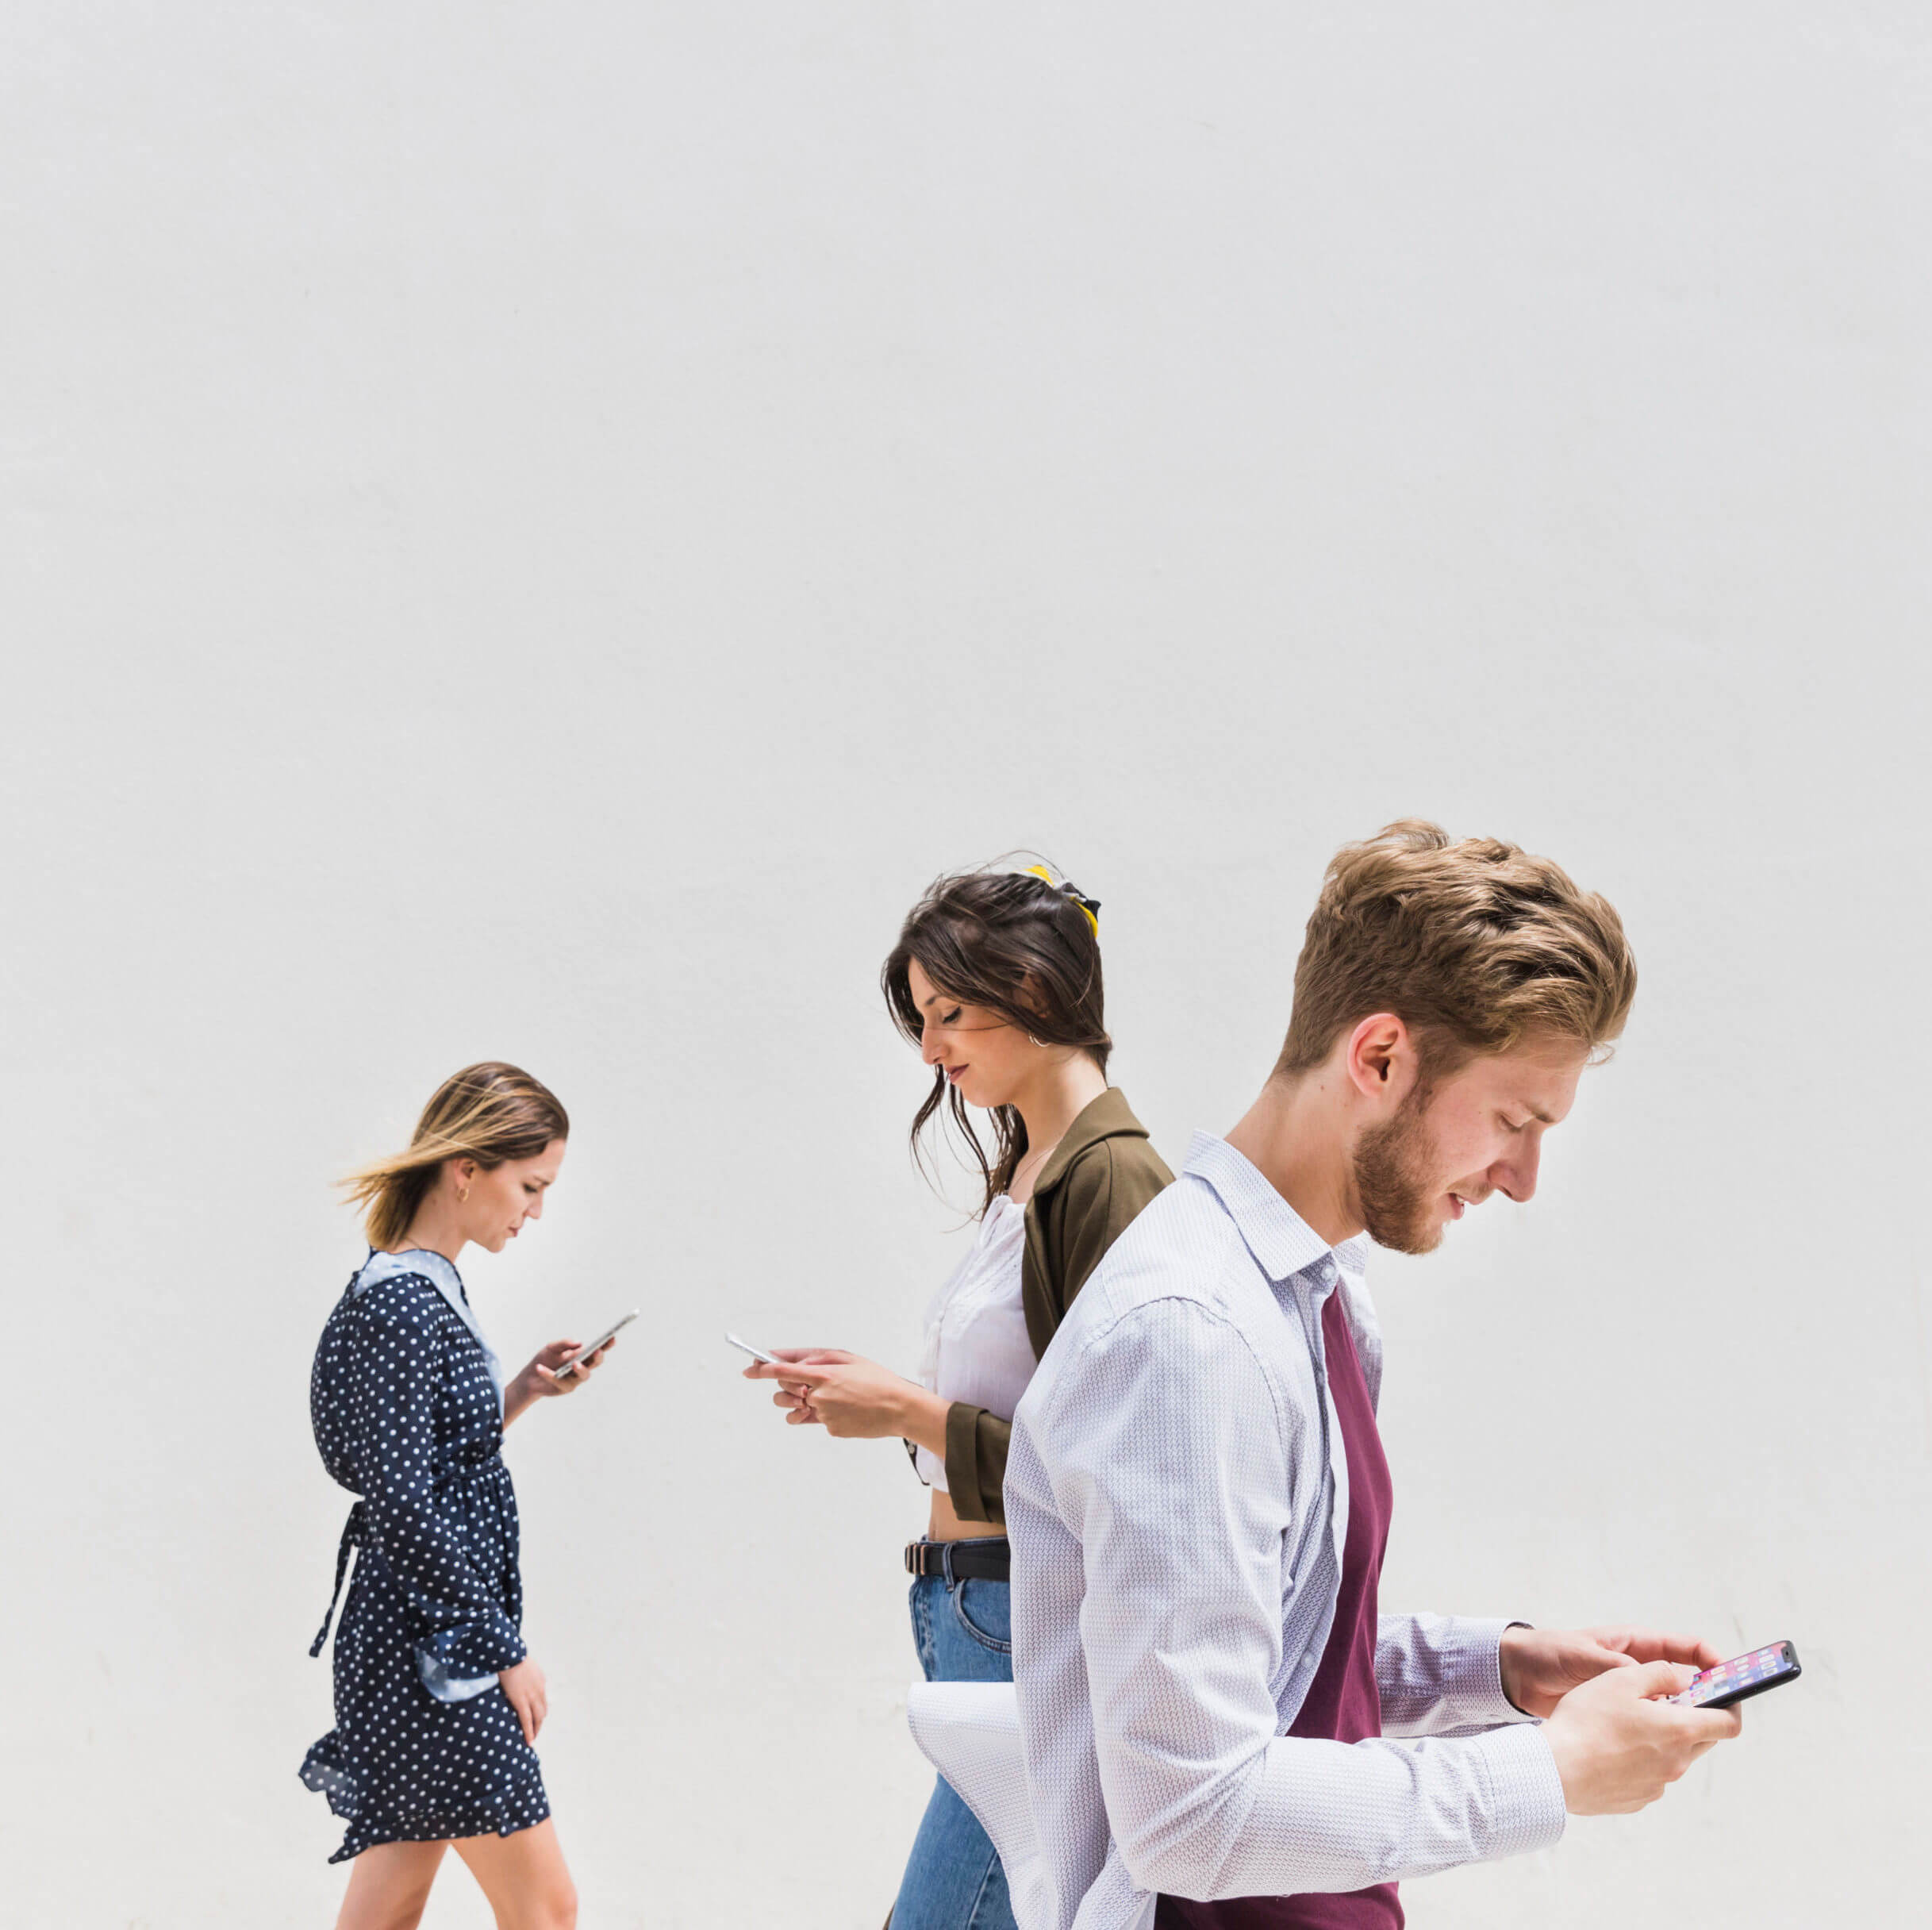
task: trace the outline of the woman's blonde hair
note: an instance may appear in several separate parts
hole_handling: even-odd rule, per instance
[[[444,1161],[467,1157],[485,1169],[538,1155],[553,1141],[568,1138],[569,1121],[562,1103],[539,1081],[515,1066],[501,1062],[483,1062],[465,1067],[445,1081],[425,1106],[407,1149],[363,1166],[337,1182],[351,1204],[363,1209],[367,1236],[375,1248],[390,1248],[405,1235]]]

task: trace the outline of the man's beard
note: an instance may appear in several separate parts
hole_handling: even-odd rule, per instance
[[[1431,1176],[1435,1147],[1426,1125],[1427,1092],[1419,1088],[1390,1120],[1362,1133],[1354,1153],[1353,1177],[1365,1229],[1370,1238],[1384,1248],[1413,1255],[1428,1253],[1441,1244],[1445,1228],[1434,1217],[1435,1194]]]

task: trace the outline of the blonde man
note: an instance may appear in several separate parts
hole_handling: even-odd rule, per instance
[[[1638,1809],[1739,1724],[1737,1713],[1680,1708],[1664,1699],[1719,1653],[1705,1642],[1625,1628],[1555,1632],[1493,1620],[1380,1614],[1377,1590],[1392,1489],[1376,1425],[1381,1345],[1362,1274],[1369,1242],[1419,1254],[1493,1194],[1526,1201],[1534,1190],[1544,1136],[1569,1113],[1583,1071],[1623,1030],[1636,971],[1615,910],[1543,859],[1410,821],[1337,854],[1307,928],[1287,1041],[1261,1096],[1225,1140],[1197,1134],[1183,1175],[1111,1248],[1046,1354],[1015,1419],[1006,1486],[1021,1777],[1011,1758],[1015,1709],[984,1689],[916,1694],[914,1730],[978,1811],[1002,1853],[1022,1930],[1400,1930],[1399,1881],[1554,1843],[1569,1814]]]

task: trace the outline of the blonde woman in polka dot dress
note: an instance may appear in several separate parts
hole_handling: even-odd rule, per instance
[[[478,1879],[505,1930],[566,1930],[575,1922],[576,1894],[557,1840],[533,1744],[547,1710],[544,1677],[522,1640],[518,1514],[510,1477],[500,1455],[503,1429],[535,1401],[574,1391],[604,1354],[567,1376],[558,1372],[578,1344],[553,1341],[507,1382],[471,1311],[455,1263],[470,1243],[498,1252],[540,1214],[567,1149],[568,1117],[553,1094],[516,1067],[488,1062],[459,1071],[429,1101],[408,1151],[351,1175],[345,1186],[364,1213],[372,1249],[327,1321],[311,1374],[311,1413],[317,1445],[331,1477],[358,1496],[338,1552],[336,1597],[352,1550],[358,1551],[332,1659],[336,1727],[310,1749],[300,1774],[348,1826],[332,1862],[355,1859],[337,1930],[409,1930],[418,1922],[444,1851],[451,1843]]]

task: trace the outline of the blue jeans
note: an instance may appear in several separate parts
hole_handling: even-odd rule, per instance
[[[892,1930],[1016,1930],[1004,1874],[988,1836],[958,1796],[941,1778],[924,1812],[891,1917]],[[951,1582],[939,1577],[920,1577],[912,1584],[910,1605],[916,1644],[924,1677],[930,1681],[1010,1682],[1012,1678],[1009,1584],[979,1578]]]

